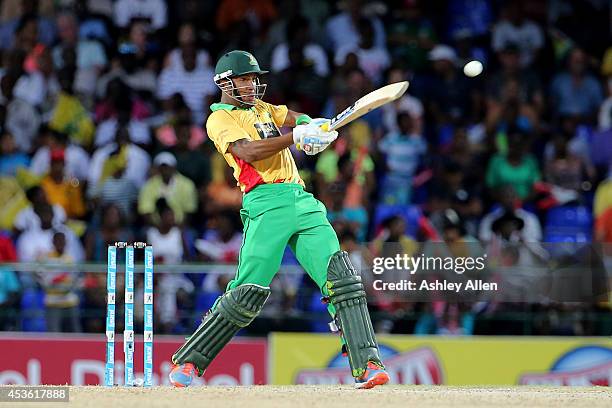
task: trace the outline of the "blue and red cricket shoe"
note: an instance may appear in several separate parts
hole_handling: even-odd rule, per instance
[[[373,362],[368,362],[365,373],[360,377],[355,379],[355,389],[370,389],[376,386],[387,384],[390,380],[389,374],[380,366]]]
[[[169,378],[172,385],[179,388],[188,387],[192,382],[194,377],[197,376],[197,370],[193,363],[185,363],[178,365],[174,365],[172,369],[169,374]]]
[[[368,362],[365,373],[360,377],[355,379],[355,388],[360,389],[370,389],[376,386],[386,384],[389,382],[390,378],[388,374],[383,368],[372,362]],[[169,378],[172,385],[179,388],[188,387],[192,382],[197,373],[195,366],[191,363],[184,363],[186,364],[175,365],[169,374]]]

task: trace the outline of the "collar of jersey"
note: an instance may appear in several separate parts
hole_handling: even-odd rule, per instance
[[[211,111],[224,110],[230,110],[230,111],[234,109],[245,110],[251,110],[255,107],[243,108],[241,108],[237,106],[231,104],[219,103],[213,103],[210,107]]]

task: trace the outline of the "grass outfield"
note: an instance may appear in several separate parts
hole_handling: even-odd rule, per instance
[[[492,407],[496,408],[507,407],[533,408],[538,407],[566,407],[579,408],[612,407],[612,387],[537,387],[531,386],[509,387],[480,387],[416,386],[389,386],[379,387],[372,390],[355,390],[349,386],[302,386],[196,387],[185,389],[175,389],[170,387],[136,388],[111,388],[88,386],[70,387],[70,403],[52,403],[48,406],[58,407],[63,406],[72,408],[91,407],[133,408],[180,407],[242,407],[291,407],[326,408],[342,406],[351,407],[403,408],[412,407]],[[19,407],[40,407],[42,403],[28,403],[20,402]],[[14,403],[0,403],[0,407],[18,406]]]

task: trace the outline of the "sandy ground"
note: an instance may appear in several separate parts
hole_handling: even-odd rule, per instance
[[[412,407],[519,407],[523,408],[546,407],[566,407],[579,408],[612,407],[612,388],[604,387],[589,388],[517,387],[492,387],[488,388],[432,386],[391,386],[379,387],[372,390],[355,390],[349,386],[276,386],[220,387],[213,386],[185,389],[176,389],[168,387],[138,388],[70,387],[70,403],[44,403],[42,406],[78,408],[85,407],[139,408],[184,407],[219,407],[226,408],[237,407],[241,408],[252,407],[292,407],[324,408],[343,406],[354,408],[359,407],[401,408]],[[0,403],[0,407],[42,407],[40,403]]]

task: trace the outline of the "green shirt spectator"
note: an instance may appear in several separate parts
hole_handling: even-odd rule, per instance
[[[531,154],[523,155],[517,163],[511,162],[508,157],[500,154],[496,154],[492,158],[489,164],[486,175],[486,183],[489,188],[495,189],[507,184],[513,185],[520,199],[525,200],[531,194],[532,190],[533,184],[541,179],[541,175],[537,162]]]

